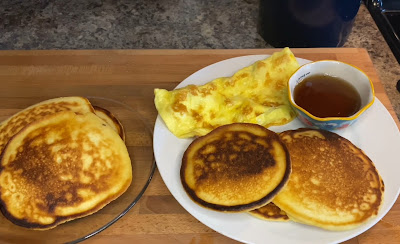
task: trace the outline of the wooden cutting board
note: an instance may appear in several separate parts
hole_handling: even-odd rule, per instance
[[[250,49],[248,50],[125,50],[61,51],[0,51],[0,120],[4,119],[10,115],[32,104],[45,99],[62,96],[98,96],[116,99],[129,105],[138,111],[153,128],[157,114],[153,102],[153,88],[172,89],[187,76],[208,65],[226,59],[238,56],[257,54],[271,54],[278,49]],[[90,243],[234,243],[236,242],[212,230],[198,221],[183,209],[170,193],[163,182],[157,170],[152,181],[141,200],[121,219],[104,231],[85,242]],[[397,118],[380,82],[375,69],[366,50],[353,48],[322,48],[318,49],[291,49],[296,57],[312,60],[330,59],[343,61],[361,68],[373,81],[376,95],[389,111],[399,126]],[[400,243],[400,204],[398,200],[388,214],[377,224],[366,232],[345,243]],[[0,243],[13,242],[12,238],[0,236]]]

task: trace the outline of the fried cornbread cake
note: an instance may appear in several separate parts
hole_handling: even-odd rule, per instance
[[[125,133],[122,125],[120,121],[108,110],[104,108],[97,106],[93,106],[95,114],[108,124],[112,129],[118,133],[123,140],[124,142],[125,140]]]
[[[377,215],[383,199],[384,189],[384,184],[372,161],[358,148],[348,140],[332,132],[321,130],[303,128],[301,129],[282,132],[279,136],[288,148],[292,164],[292,173],[286,186],[272,201],[284,211],[292,220],[330,230],[346,230],[354,228],[362,224]]]
[[[272,202],[271,202],[266,205],[260,208],[259,208],[249,211],[250,214],[254,216],[263,220],[274,221],[289,221],[289,218],[285,212],[278,207]]]
[[[53,114],[62,111],[72,111],[78,114],[83,114],[91,112],[94,112],[93,108],[90,103],[86,98],[80,97],[61,97],[59,98],[51,99],[33,105],[21,111],[4,121],[0,125],[0,154],[3,149],[12,136],[19,132],[22,128],[30,123],[40,119],[45,116]]]
[[[88,113],[80,115],[70,111],[64,111],[43,118],[27,125],[9,141],[1,156],[0,167],[0,208],[5,217],[15,224],[32,229],[50,229],[64,222],[89,215],[99,210],[122,194],[130,185],[132,178],[132,171],[130,158],[125,144],[116,132],[93,113]]]
[[[244,123],[235,123],[219,127],[208,134],[194,140],[188,147],[183,156],[180,174],[182,184],[189,196],[197,203],[204,207],[219,211],[235,212],[248,211],[265,205],[283,188],[287,181],[291,170],[288,151],[277,134],[259,125]]]
[[[283,50],[238,71],[231,77],[221,77],[200,86],[192,85],[170,91],[163,89],[154,89],[155,97],[154,102],[159,114],[170,131],[179,138],[187,138],[195,136],[201,136],[222,125],[233,123],[255,123],[266,127],[285,124],[294,119],[296,115],[289,102],[287,91],[287,83],[290,77],[299,67],[298,62],[288,47]]]

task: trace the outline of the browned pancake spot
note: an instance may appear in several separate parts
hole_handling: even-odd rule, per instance
[[[262,173],[266,168],[274,166],[275,162],[267,147],[264,146],[269,144],[270,138],[260,137],[247,132],[231,132],[226,134],[218,140],[215,140],[200,148],[197,152],[194,157],[195,160],[200,160],[205,164],[197,170],[201,171],[194,174],[200,177],[196,179],[201,185],[201,181],[212,179],[219,180],[220,175],[219,172],[224,172],[225,177],[234,179],[246,176],[256,175]],[[223,150],[211,150],[217,148],[223,148]],[[249,163],[249,159],[251,159],[251,163]],[[263,142],[263,146],[260,142]]]

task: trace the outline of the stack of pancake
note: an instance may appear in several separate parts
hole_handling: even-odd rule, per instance
[[[0,124],[0,209],[4,216],[16,225],[33,229],[43,230],[52,228],[64,222],[89,215],[99,210],[125,192],[131,183],[132,179],[132,170],[130,158],[124,140],[124,131],[121,124],[110,112],[102,108],[92,106],[86,98],[80,97],[62,97],[45,101],[31,106],[14,115]]]
[[[330,230],[347,230],[357,227],[377,215],[383,200],[384,184],[373,163],[362,151],[346,139],[332,132],[306,128],[282,132],[279,135],[261,126],[251,124],[237,123],[219,127],[208,134],[193,141],[184,153],[181,169],[181,180],[184,188],[192,200],[202,206],[216,211],[233,212],[247,212],[261,219],[283,221],[290,220]]]

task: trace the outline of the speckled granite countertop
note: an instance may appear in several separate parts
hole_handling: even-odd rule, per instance
[[[240,49],[245,48],[272,48],[257,34],[256,27],[258,11],[258,0],[232,0],[210,1],[188,0],[140,0],[136,1],[126,0],[72,0],[68,1],[42,0],[25,1],[21,0],[2,0],[0,4],[0,49],[6,50],[17,49],[25,50],[32,49],[108,49],[169,48],[173,49],[226,48]],[[400,78],[400,67],[375,24],[366,7],[362,5],[356,19],[355,24],[345,47],[358,47],[367,49],[394,108],[400,119],[400,94],[395,87],[397,82]]]

